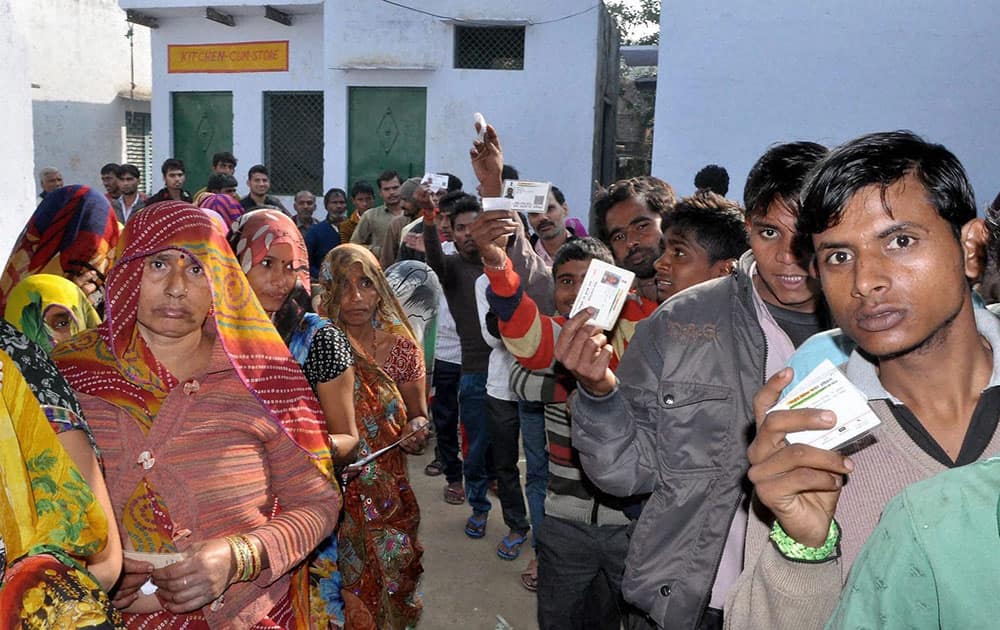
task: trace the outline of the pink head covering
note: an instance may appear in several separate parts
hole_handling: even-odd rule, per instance
[[[218,193],[213,193],[202,196],[198,203],[199,207],[213,211],[220,216],[228,228],[243,215],[244,209],[240,202],[230,195]]]
[[[244,273],[249,273],[253,266],[260,263],[274,245],[281,244],[290,244],[293,254],[293,265],[296,270],[300,282],[307,292],[311,291],[309,273],[308,252],[301,233],[291,218],[277,210],[262,209],[252,211],[240,217],[230,228],[230,243]]]

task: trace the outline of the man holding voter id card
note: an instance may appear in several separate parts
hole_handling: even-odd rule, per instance
[[[747,511],[745,489],[747,435],[753,421],[751,399],[767,376],[779,370],[799,343],[826,325],[816,287],[794,247],[797,195],[810,169],[826,152],[818,144],[802,142],[773,146],[750,170],[744,194],[751,251],[741,256],[732,273],[675,294],[638,325],[616,371],[609,368],[614,355],[603,332],[587,325],[583,313],[564,324],[555,354],[580,384],[571,405],[573,416],[572,439],[586,474],[601,490],[619,496],[652,493],[631,533],[622,590],[624,598],[640,610],[627,621],[628,628],[720,629],[726,597],[741,572]],[[641,237],[641,224],[629,223],[620,232],[633,241]]]
[[[798,226],[805,245],[815,252],[815,268],[833,317],[857,346],[842,370],[862,393],[882,423],[874,433],[837,452],[797,443],[796,432],[839,428],[846,418],[827,410],[802,408],[768,412],[792,377],[789,369],[776,373],[754,399],[758,432],[749,450],[750,478],[766,518],[752,518],[747,531],[746,569],[726,608],[728,628],[821,628],[833,610],[853,563],[890,499],[910,484],[1000,452],[997,424],[1000,396],[1000,360],[992,349],[1000,346],[1000,320],[984,309],[974,309],[971,283],[982,273],[979,246],[985,239],[984,223],[977,218],[973,193],[960,162],[946,148],[905,132],[869,134],[840,146],[819,164],[803,194]],[[870,572],[844,596],[868,598],[873,607],[837,616],[831,627],[930,627],[903,616],[885,617],[879,600],[907,597],[898,581],[872,580]],[[874,572],[887,576],[892,567],[880,566]],[[902,567],[897,575],[912,575],[912,568]]]

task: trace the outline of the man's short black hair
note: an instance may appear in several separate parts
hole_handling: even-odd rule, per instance
[[[237,165],[237,159],[230,151],[216,152],[212,158],[212,166],[215,167],[223,163],[230,164],[235,168]]]
[[[551,187],[551,192],[557,203],[561,205],[566,203],[566,199],[564,194],[557,186],[553,185]]]
[[[753,166],[748,174],[744,190],[744,207],[748,218],[765,215],[772,204],[777,201],[783,202],[792,212],[797,214],[799,210],[799,194],[805,184],[809,172],[827,153],[827,149],[818,143],[801,141],[774,145],[765,152]]]
[[[552,270],[553,277],[557,274],[560,267],[565,263],[571,261],[586,261],[597,259],[609,264],[615,264],[611,252],[605,244],[593,237],[586,237],[569,241],[563,244],[557,251],[553,261]]]
[[[184,164],[182,160],[174,158],[168,158],[162,163],[161,172],[164,177],[170,171],[179,170],[183,172],[186,172]]]
[[[519,179],[519,173],[517,168],[512,165],[508,164],[503,164],[501,174],[501,178],[504,180],[515,180]]]
[[[479,201],[476,197],[459,191],[446,194],[439,202],[439,210],[446,207],[446,213],[453,227],[455,219],[458,215],[473,212],[478,214],[482,212],[482,207]]]
[[[891,216],[892,211],[887,202],[886,194],[888,187],[910,174],[924,186],[928,200],[942,218],[950,223],[956,238],[960,238],[962,226],[977,216],[973,191],[963,167],[955,155],[942,145],[928,142],[910,131],[903,130],[868,134],[847,142],[835,149],[819,163],[802,192],[802,203],[797,224],[799,234],[808,235],[820,233],[840,222],[845,207],[852,197],[862,189],[871,186],[879,186],[881,193],[882,205]]]
[[[701,169],[696,175],[694,179],[694,185],[697,190],[709,190],[723,197],[728,193],[730,181],[729,175],[727,171],[724,167],[714,164],[709,164]]]
[[[593,204],[593,211],[597,225],[598,237],[607,244],[609,237],[606,222],[607,213],[615,205],[622,202],[633,200],[644,205],[649,211],[662,216],[671,210],[676,200],[673,188],[666,182],[658,178],[650,176],[643,176],[620,180],[605,189],[597,190]]]
[[[749,248],[749,238],[743,211],[736,202],[709,191],[704,191],[678,201],[671,212],[665,214],[661,228],[664,233],[671,228],[686,235],[691,235],[698,244],[706,250],[711,264],[721,261],[738,258]]]
[[[214,173],[209,176],[206,186],[207,192],[219,193],[225,188],[236,188],[239,184],[233,175],[222,173]]]
[[[368,182],[364,180],[358,180],[352,186],[350,194],[352,198],[360,194],[366,193],[374,197],[375,193],[373,186]]]
[[[335,195],[341,196],[346,202],[347,198],[347,194],[343,189],[337,188],[329,188],[324,195],[323,199],[324,207],[328,204],[331,198]]]
[[[381,188],[381,184],[384,182],[388,182],[395,178],[402,184],[403,179],[399,176],[398,172],[394,170],[389,169],[383,171],[378,177],[376,181],[379,188]]]
[[[109,174],[116,174],[118,169],[120,165],[116,163],[108,163],[101,167],[100,174],[102,176]]]
[[[450,173],[446,172],[442,172],[441,175],[446,175],[448,178],[448,182],[446,192],[461,191],[463,187],[463,183],[461,179],[454,175]]]
[[[449,216],[454,205],[458,200],[470,195],[460,190],[447,193],[439,199],[438,206],[439,212]]]
[[[269,172],[266,166],[262,164],[256,164],[249,169],[248,174],[248,180],[252,179],[253,175],[259,173],[269,177]]]
[[[130,174],[137,179],[141,179],[141,175],[139,169],[135,165],[126,163],[121,165],[117,168],[115,173],[117,178],[123,178],[126,174]]]

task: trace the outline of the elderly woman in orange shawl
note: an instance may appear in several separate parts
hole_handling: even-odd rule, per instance
[[[77,393],[104,458],[109,490],[126,551],[125,574],[112,602],[123,611],[128,627],[183,628],[288,628],[308,622],[308,586],[303,590],[293,571],[335,527],[340,505],[321,412],[314,394],[257,300],[222,235],[202,211],[183,202],[165,202],[138,212],[125,227],[117,264],[108,272],[106,321],[56,348],[53,358]]]
[[[422,570],[422,548],[416,537],[421,514],[408,478],[406,455],[399,449],[417,450],[426,438],[425,372],[422,351],[374,256],[364,247],[348,244],[332,249],[322,264],[321,275],[325,288],[323,303],[325,314],[348,335],[355,356],[355,416],[360,440],[359,456],[364,464],[353,468],[354,477],[347,482],[344,492],[344,514],[338,533],[339,562],[347,628],[354,630],[400,630],[417,625],[423,604],[416,589]],[[375,455],[388,446],[387,452]]]

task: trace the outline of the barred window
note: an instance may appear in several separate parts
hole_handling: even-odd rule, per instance
[[[524,70],[525,27],[521,26],[488,27],[474,26],[455,26],[455,68],[469,69]]]
[[[139,112],[125,111],[126,141],[125,162],[136,166],[140,172],[140,182],[139,191],[149,194],[152,177],[152,148],[151,115],[145,112]]]
[[[322,92],[264,92],[264,162],[270,172],[271,194],[292,195],[302,190],[308,190],[318,194],[322,192],[323,184],[324,112]]]

